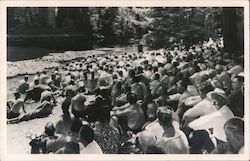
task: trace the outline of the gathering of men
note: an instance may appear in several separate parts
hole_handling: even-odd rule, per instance
[[[20,86],[15,94],[15,100],[9,106],[7,119],[18,117],[18,123],[38,118],[49,117],[55,108],[60,108],[62,113],[53,127],[53,136],[43,141],[44,153],[67,154],[96,154],[123,153],[118,149],[127,142],[133,139],[132,143],[139,148],[141,154],[238,154],[244,152],[244,63],[241,57],[232,57],[223,51],[223,47],[219,46],[220,41],[198,44],[186,49],[177,45],[167,49],[140,53],[109,54],[101,57],[95,56],[88,56],[82,60],[75,60],[58,68],[36,74],[32,84],[28,82],[28,76],[25,76],[25,80]],[[33,100],[39,104],[33,111],[27,112],[24,107],[27,100]],[[102,140],[98,140],[102,132],[110,137]],[[103,147],[112,141],[118,145],[114,147]],[[218,59],[224,55],[228,56],[226,60]],[[56,100],[63,98],[61,104]],[[19,96],[24,93],[24,100]],[[107,129],[102,131],[96,129]]]

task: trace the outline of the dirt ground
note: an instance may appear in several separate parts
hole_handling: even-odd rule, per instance
[[[43,133],[44,132],[44,128],[47,122],[49,122],[56,123],[59,119],[62,114],[61,106],[62,98],[58,98],[57,100],[58,100],[57,106],[55,106],[52,112],[48,117],[30,120],[28,121],[21,122],[17,124],[8,124],[7,127],[7,153],[25,154],[29,154],[30,152],[30,148],[29,143],[30,139],[26,138],[26,136],[27,132],[31,131],[35,134],[39,135]],[[30,111],[36,107],[39,103],[34,103],[26,105],[27,110]]]

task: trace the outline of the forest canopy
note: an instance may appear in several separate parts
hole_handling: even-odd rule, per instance
[[[151,7],[79,7],[75,8],[63,7],[20,7],[18,8],[12,7],[8,9],[8,35],[19,34],[60,34],[64,33],[71,34],[82,34],[94,45],[106,46],[119,44],[142,43],[152,49],[166,48],[170,46],[174,43],[182,40],[186,46],[207,40],[211,37],[215,39],[223,37],[231,51],[243,50],[243,22],[244,18],[243,13],[243,8],[200,7],[159,7],[155,8]]]

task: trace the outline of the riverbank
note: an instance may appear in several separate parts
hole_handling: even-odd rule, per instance
[[[94,55],[99,56],[103,56],[106,54],[118,53],[118,54],[126,51],[127,52],[134,52],[137,50],[135,45],[134,45],[126,47],[116,46],[113,48],[97,48],[93,50],[79,51],[69,51],[54,53],[50,53],[47,55],[43,56],[40,58],[12,62],[10,61],[7,62],[7,78],[11,78],[22,75],[26,74],[31,75],[37,73],[35,72],[40,72],[44,70],[45,69],[50,69],[62,65],[62,63],[73,60],[79,59],[90,56]]]
[[[7,62],[7,78],[15,77],[15,76],[27,74],[35,74],[36,72],[40,72],[44,70],[44,69],[48,69],[56,67],[61,65],[61,62],[66,62],[71,60],[78,59],[89,56],[94,55],[98,55],[98,56],[106,54],[104,53],[106,52],[99,50],[90,50],[86,51],[67,51],[63,53],[51,53],[47,56],[43,56],[42,58],[32,59],[34,60],[26,60],[14,62]]]

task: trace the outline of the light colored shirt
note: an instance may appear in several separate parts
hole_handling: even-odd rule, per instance
[[[185,134],[180,130],[176,130],[175,132],[175,136],[167,138],[168,137],[163,137],[158,140],[157,141],[156,146],[162,148],[164,153],[167,154],[189,154],[189,146],[188,141]]]
[[[197,104],[201,101],[202,101],[201,97],[199,95],[197,96],[192,96],[186,99],[184,103],[186,106],[193,106]]]
[[[91,141],[93,142],[89,143],[85,148],[82,143],[79,143],[80,147],[80,154],[103,154],[103,153],[100,147],[96,142],[97,141]]]
[[[195,130],[203,130],[203,129],[207,130],[212,128],[213,130],[213,134],[216,138],[225,142],[227,142],[227,141],[224,129],[224,125],[226,121],[234,117],[234,116],[231,110],[225,104],[221,109],[217,111],[207,115],[201,117],[189,123],[189,127]]]
[[[145,127],[145,131],[149,131],[150,132],[156,136],[156,138],[160,138],[162,137],[164,133],[164,129],[163,128],[159,123],[158,119],[149,124]],[[179,128],[179,123],[177,121],[173,121],[173,123],[172,123],[175,129],[178,130]]]
[[[84,104],[86,100],[85,96],[81,95],[83,94],[79,94],[75,96],[72,98],[71,104],[71,108],[77,111],[84,111],[85,107]]]
[[[193,107],[189,109],[184,113],[183,117],[195,117],[207,115],[217,111],[217,110],[212,104],[210,100],[207,97],[205,98]]]
[[[169,96],[170,100],[174,101],[178,101],[180,99],[181,95],[180,93],[177,93]]]

